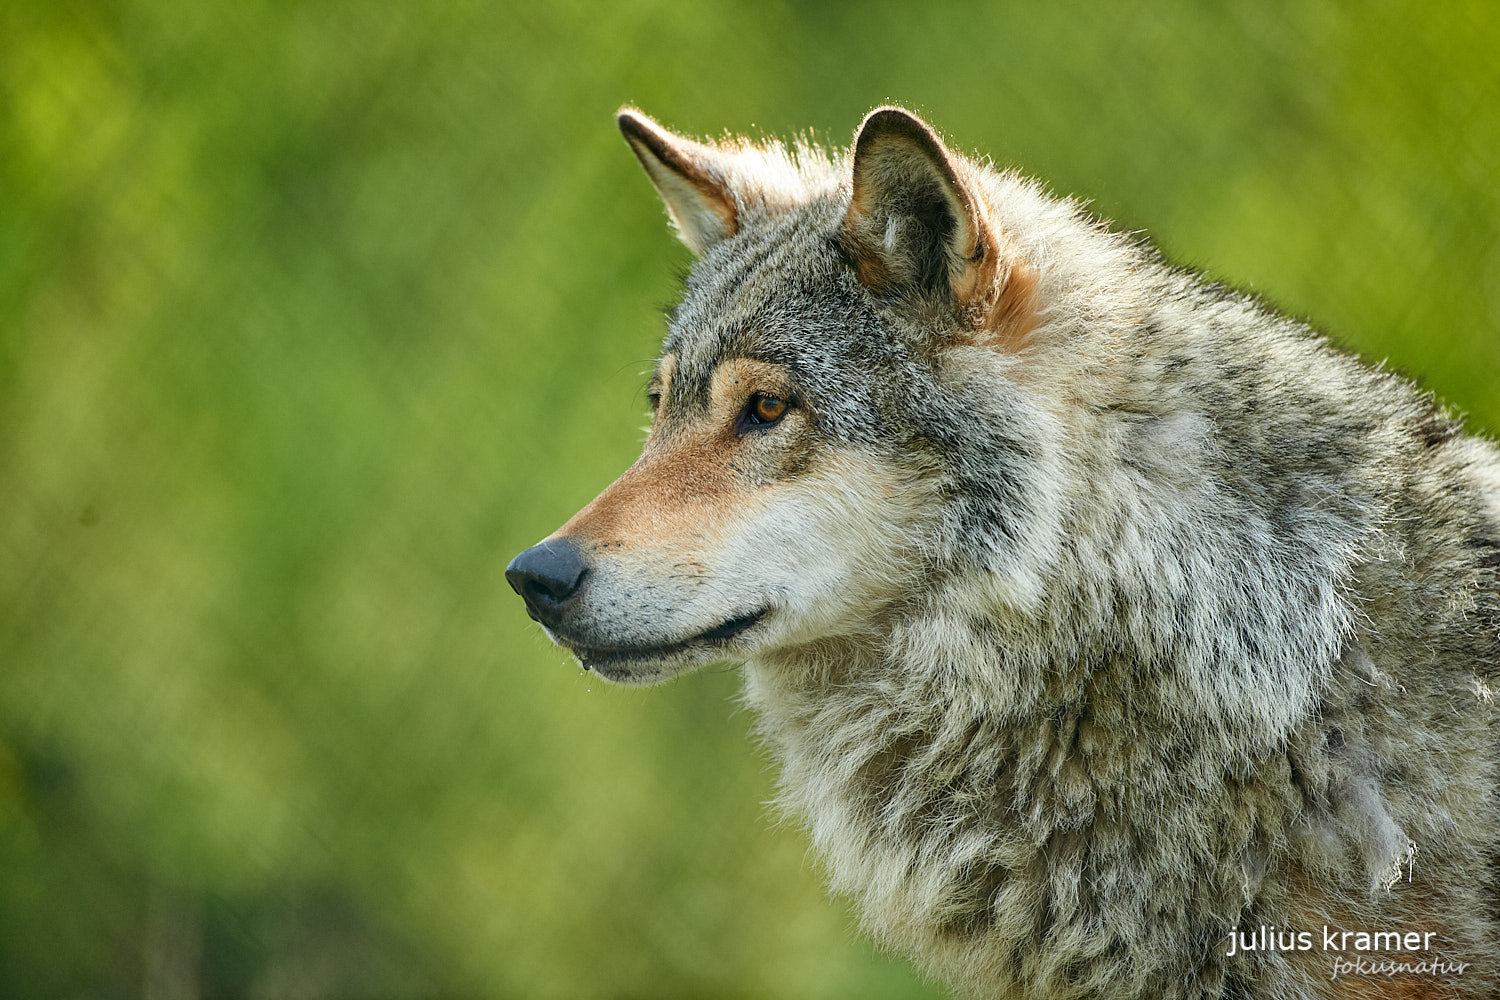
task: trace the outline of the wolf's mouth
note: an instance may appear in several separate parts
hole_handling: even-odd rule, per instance
[[[725,644],[757,624],[770,610],[762,609],[755,612],[730,619],[712,628],[679,641],[659,645],[637,644],[609,645],[594,645],[575,642],[565,637],[558,637],[580,660],[586,668],[597,666],[602,662],[643,661],[664,660],[697,646]]]

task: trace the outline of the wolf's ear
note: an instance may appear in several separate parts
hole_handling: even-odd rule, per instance
[[[635,109],[627,107],[617,112],[617,124],[665,203],[682,241],[696,254],[735,233],[738,227],[736,209],[723,171],[716,162],[718,155],[714,149],[672,133]]]
[[[903,109],[883,106],[866,117],[856,135],[853,155],[852,198],[839,238],[862,283],[878,291],[893,293],[934,293],[948,297],[976,325],[994,325],[1007,284],[1020,293],[1020,283],[1010,281],[1012,267],[1004,258],[998,232],[991,228],[984,196],[966,178],[971,169],[956,158],[927,124]]]

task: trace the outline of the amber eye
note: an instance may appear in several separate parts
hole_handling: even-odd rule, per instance
[[[789,407],[788,401],[778,397],[758,394],[751,398],[747,413],[748,421],[754,425],[767,425],[775,423],[783,416]]]

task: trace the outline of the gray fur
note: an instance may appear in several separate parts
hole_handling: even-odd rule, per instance
[[[1324,952],[1226,951],[1230,928],[1436,931],[1439,957],[1470,964],[1461,975],[1368,980],[1371,989],[1429,984],[1435,996],[1500,996],[1500,799],[1500,456],[1405,380],[1365,365],[1257,302],[1178,270],[1028,181],[925,146],[881,177],[910,188],[931,162],[972,198],[985,245],[961,248],[963,201],[932,181],[925,200],[874,192],[881,215],[851,252],[889,254],[882,281],[863,280],[851,262],[850,156],[730,144],[691,147],[734,218],[733,232],[701,245],[663,349],[677,364],[657,422],[704,407],[712,374],[729,357],[759,358],[790,370],[815,444],[804,479],[835,455],[856,456],[892,487],[878,503],[852,486],[825,523],[877,552],[841,576],[840,592],[863,594],[859,608],[831,610],[766,583],[771,614],[726,651],[746,661],[746,698],[781,769],[781,805],[805,823],[838,891],[856,899],[867,930],[969,995],[1040,998],[1285,998],[1336,995]],[[955,305],[951,284],[971,254],[1003,253],[999,281],[1025,267],[1035,276],[1035,322],[1017,348],[975,342],[973,317]],[[617,604],[654,572],[648,557],[609,577],[609,551],[594,549]],[[751,546],[759,528],[732,531],[735,546]],[[646,623],[668,638],[688,628]]]

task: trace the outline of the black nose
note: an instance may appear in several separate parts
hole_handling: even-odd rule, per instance
[[[545,540],[522,552],[511,561],[506,570],[506,578],[512,587],[525,601],[531,617],[546,624],[554,624],[560,617],[564,606],[577,592],[588,567],[577,547],[567,538]]]

